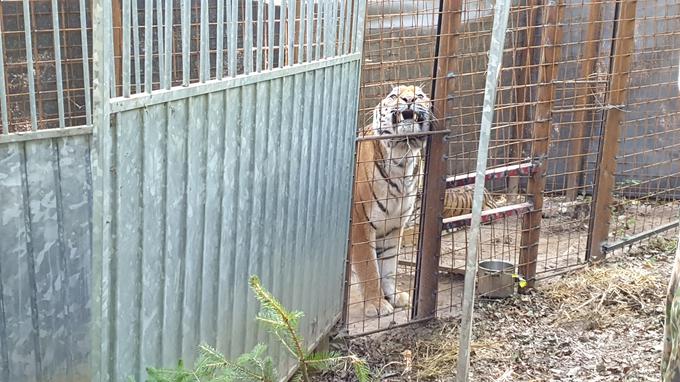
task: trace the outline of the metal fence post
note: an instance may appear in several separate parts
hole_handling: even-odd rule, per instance
[[[473,199],[471,215],[470,231],[468,235],[468,251],[466,259],[464,287],[463,293],[456,380],[458,382],[467,382],[469,374],[471,346],[478,257],[480,245],[480,231],[484,193],[484,184],[487,166],[489,146],[496,104],[497,89],[502,65],[504,45],[506,38],[508,21],[512,0],[501,0],[495,2],[493,24],[488,55],[488,64],[486,74],[484,95],[478,145]]]
[[[412,316],[416,319],[432,317],[436,314],[437,301],[439,261],[441,240],[443,202],[445,190],[446,164],[445,160],[446,146],[442,134],[434,134],[429,137],[425,163],[425,180],[423,190],[422,212],[420,226],[416,273],[416,284]],[[434,113],[438,121],[433,129],[440,130],[446,130],[446,113],[448,96],[455,62],[454,56],[456,49],[457,32],[461,22],[462,0],[442,0],[439,21],[438,47],[436,51],[435,82],[433,88]]]
[[[550,142],[550,136],[552,120],[552,109],[554,98],[553,82],[557,72],[556,67],[560,57],[561,29],[558,25],[561,19],[562,2],[558,0],[549,0],[544,10],[541,57],[539,66],[538,81],[538,101],[536,106],[533,130],[532,157],[538,159],[538,167],[529,180],[527,188],[527,192],[533,204],[533,208],[523,216],[521,241],[519,259],[519,273],[527,279],[527,285],[523,292],[533,288],[536,272],[536,264],[540,234],[540,227],[542,218],[543,198],[543,193],[545,185],[545,176],[547,168],[546,158]]]
[[[616,157],[618,151],[620,131],[624,118],[624,110],[627,99],[627,90],[629,74],[635,45],[634,38],[637,0],[624,0],[617,4],[617,16],[615,20],[615,39],[612,52],[612,60],[609,90],[609,100],[606,107],[604,128],[601,135],[597,163],[597,171],[594,186],[593,202],[591,210],[590,232],[587,245],[586,260],[600,260],[604,258],[602,246],[607,240],[610,224],[610,209],[615,179]]]
[[[106,333],[108,328],[109,302],[105,295],[108,287],[107,276],[110,257],[110,244],[105,239],[111,227],[110,195],[105,195],[103,191],[110,184],[111,172],[111,163],[105,152],[112,135],[110,127],[111,120],[109,99],[110,95],[111,62],[112,20],[111,0],[94,0],[92,4],[92,22],[93,36],[92,40],[93,60],[92,68],[93,120],[93,132],[91,156],[93,184],[92,266],[92,323],[90,331],[92,348],[91,359],[92,381],[105,381],[110,380],[108,365],[109,361],[109,339]]]
[[[574,129],[571,135],[572,139],[571,153],[568,162],[568,171],[566,189],[566,199],[573,202],[576,198],[583,176],[584,155],[588,146],[583,144],[586,137],[586,125],[591,112],[587,110],[587,106],[593,98],[593,88],[588,79],[595,71],[598,56],[602,26],[602,10],[603,6],[601,1],[595,1],[590,4],[589,9],[588,25],[583,50],[583,61],[581,65],[580,79],[585,83],[576,89],[576,98],[575,105],[577,109],[574,118]]]

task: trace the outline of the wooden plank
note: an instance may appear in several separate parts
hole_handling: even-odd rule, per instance
[[[605,255],[602,246],[606,241],[609,232],[613,189],[615,180],[616,160],[619,144],[619,137],[625,114],[625,106],[609,107],[605,115],[605,124],[601,140],[600,153],[598,157],[594,191],[590,225],[591,232],[588,239],[586,259],[602,260]],[[634,36],[637,0],[624,0],[618,7],[618,14],[616,20],[616,32],[613,50],[613,56],[611,81],[609,86],[610,90],[608,104],[613,105],[624,105],[627,101],[627,90],[629,74],[635,47]]]
[[[426,150],[424,196],[421,207],[420,237],[438,238],[434,240],[420,240],[417,255],[416,286],[412,314],[412,318],[417,319],[432,317],[436,314],[438,283],[438,267],[441,245],[439,238],[442,224],[441,218],[443,207],[445,188],[446,163],[444,157],[446,150],[446,143],[441,135],[431,135]],[[452,72],[457,72],[455,55],[458,39],[456,32],[460,29],[462,10],[462,0],[443,0],[441,7],[439,18],[441,33],[438,39],[438,46],[436,66],[434,70],[435,78],[433,97],[435,116],[439,122],[434,125],[436,130],[446,130],[446,116],[447,102],[452,83],[454,77],[447,75]]]
[[[561,49],[561,27],[558,26],[560,21],[563,6],[561,1],[550,0],[544,8],[544,21],[543,26],[541,59],[539,70],[538,102],[536,106],[534,119],[532,157],[537,158],[542,158],[546,156],[549,148],[552,123],[551,113],[554,100],[554,87],[552,83],[556,76]],[[545,174],[547,170],[547,161],[541,161],[536,173],[528,180],[527,192],[533,205],[533,209],[523,216],[518,270],[527,279],[527,286],[519,291],[526,291],[533,288],[536,269],[543,203],[543,193],[545,185]]]

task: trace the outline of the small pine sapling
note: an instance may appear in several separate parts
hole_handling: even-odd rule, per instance
[[[263,287],[257,276],[251,276],[249,280],[250,287],[262,307],[256,318],[283,346],[298,362],[299,368],[292,380],[297,381],[310,382],[310,374],[332,370],[340,365],[351,366],[360,382],[368,382],[372,380],[372,373],[365,361],[353,355],[343,356],[333,352],[307,352],[303,339],[298,333],[298,324],[304,313],[297,311],[289,311],[270,293]],[[279,380],[271,357],[265,355],[267,349],[266,345],[258,344],[251,351],[240,356],[234,361],[227,360],[225,356],[208,345],[200,345],[200,356],[196,361],[193,369],[186,369],[181,360],[175,369],[165,369],[147,368],[148,382],[230,382],[234,381],[253,382],[274,382]]]

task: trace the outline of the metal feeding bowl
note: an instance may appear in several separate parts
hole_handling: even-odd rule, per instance
[[[513,274],[515,267],[513,263],[499,260],[487,260],[479,263],[478,270],[477,294],[482,297],[493,298],[505,298],[513,295],[515,291]]]

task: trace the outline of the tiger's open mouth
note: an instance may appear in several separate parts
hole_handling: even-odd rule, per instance
[[[392,123],[396,125],[397,124],[405,122],[419,122],[424,120],[423,116],[419,113],[414,111],[410,109],[407,109],[402,111],[396,110],[392,111]]]

